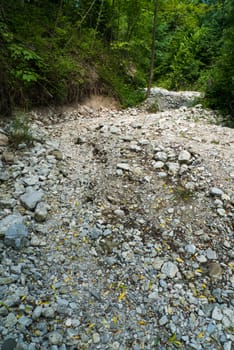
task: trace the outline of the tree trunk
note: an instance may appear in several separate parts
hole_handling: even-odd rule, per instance
[[[153,79],[154,72],[155,54],[156,38],[157,22],[158,4],[158,0],[154,0],[154,14],[153,25],[152,38],[151,55],[150,68],[148,84],[147,88],[146,97],[149,97],[151,90],[152,83]]]

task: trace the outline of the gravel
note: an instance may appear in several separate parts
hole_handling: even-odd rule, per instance
[[[18,349],[37,350],[114,349],[118,350],[135,349],[186,349],[229,350],[233,349],[234,305],[234,288],[233,221],[234,214],[233,161],[233,130],[210,124],[213,113],[198,107],[186,108],[149,115],[144,109],[131,109],[123,111],[95,110],[84,106],[76,110],[57,115],[49,111],[47,117],[35,112],[31,114],[34,140],[32,148],[22,147],[15,151],[13,163],[1,163],[0,184],[0,227],[0,343],[2,350]],[[18,237],[14,237],[13,244],[7,244],[8,229],[13,225],[17,225],[17,234],[22,234],[22,244],[16,244]],[[203,142],[211,137],[221,142]],[[202,113],[204,119],[196,121]]]

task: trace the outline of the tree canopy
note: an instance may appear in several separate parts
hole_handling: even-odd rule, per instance
[[[129,106],[135,104],[143,98],[142,88],[147,86],[152,55],[152,33],[155,28],[154,50],[153,83],[172,89],[200,89],[205,90],[209,105],[233,114],[234,105],[233,98],[234,90],[233,86],[234,0],[158,0],[157,21],[154,21],[155,13],[155,0],[2,0],[0,6],[0,75],[1,83],[0,94],[1,98],[0,107],[0,114],[10,114],[15,105],[27,108],[36,105],[44,105],[54,103],[68,103],[79,100],[86,95],[92,93],[110,94],[119,99],[123,106]]]

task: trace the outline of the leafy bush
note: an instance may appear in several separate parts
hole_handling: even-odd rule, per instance
[[[19,144],[23,143],[30,144],[32,141],[32,135],[30,129],[30,122],[28,118],[24,115],[22,114],[18,114],[20,115],[15,116],[14,120],[11,123],[8,129],[10,143],[13,147],[17,147]]]

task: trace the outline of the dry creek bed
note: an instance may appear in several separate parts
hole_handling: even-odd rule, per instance
[[[145,107],[124,110],[90,107],[86,105],[56,113],[31,112],[34,145],[30,148],[21,145],[14,153],[3,140],[1,147],[0,178],[0,343],[2,350],[10,349],[36,350],[113,349],[120,350],[183,349],[232,350],[234,342],[234,260],[233,245],[234,209],[234,130],[215,125],[215,113],[200,107],[183,107],[150,114]],[[4,126],[0,134],[5,135]]]

